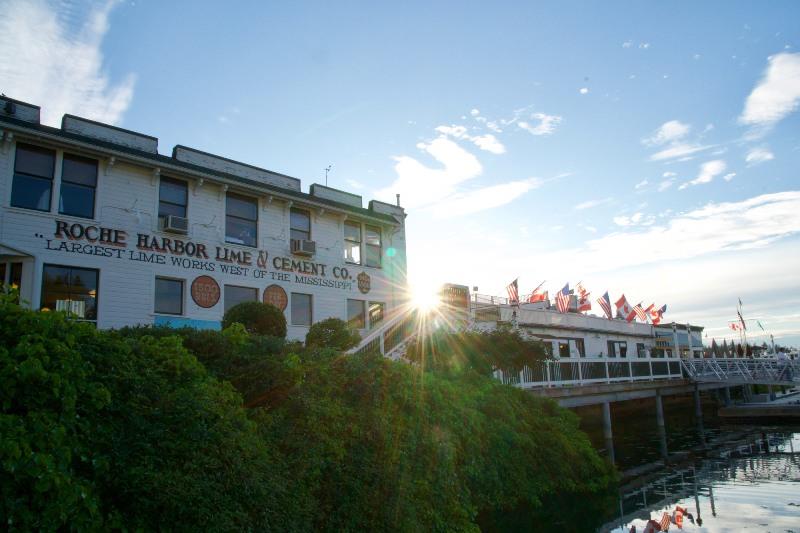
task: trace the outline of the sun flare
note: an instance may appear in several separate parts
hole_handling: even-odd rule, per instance
[[[420,285],[416,285],[412,287],[411,294],[411,303],[412,307],[421,311],[426,312],[432,311],[440,305],[440,298],[438,289],[432,286]]]

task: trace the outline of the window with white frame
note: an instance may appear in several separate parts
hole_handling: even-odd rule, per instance
[[[344,228],[344,257],[346,262],[349,263],[359,265],[361,264],[361,243],[362,239],[361,232],[361,224],[353,221],[345,221]]]

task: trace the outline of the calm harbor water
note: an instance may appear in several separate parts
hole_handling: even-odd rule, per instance
[[[783,432],[769,431],[764,441],[760,434],[755,434],[756,442],[751,451],[749,446],[723,452],[679,467],[663,469],[652,476],[640,487],[621,489],[619,515],[603,527],[601,531],[628,532],[633,525],[641,533],[648,519],[659,520],[663,512],[672,513],[676,506],[685,507],[694,517],[695,523],[684,520],[683,531],[712,532],[757,531],[772,532],[800,532],[800,432]]]
[[[800,426],[748,426],[727,424],[716,415],[718,404],[711,395],[703,396],[703,436],[712,446],[710,451],[689,456],[673,465],[662,467],[627,481],[620,491],[619,509],[611,510],[601,531],[628,532],[633,524],[640,533],[649,518],[660,520],[663,512],[671,513],[679,505],[701,519],[702,525],[685,520],[683,531],[722,532],[747,531],[800,532]],[[612,403],[612,423],[617,465],[623,471],[649,464],[660,459],[654,400]],[[664,397],[664,409],[668,448],[671,454],[698,450],[702,440],[694,414],[693,398],[685,397]],[[598,449],[604,451],[601,410],[598,405],[577,410],[581,418],[581,426]],[[672,524],[671,530],[679,530]]]

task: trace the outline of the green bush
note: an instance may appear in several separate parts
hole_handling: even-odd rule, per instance
[[[338,350],[345,351],[358,345],[361,340],[359,333],[342,320],[337,318],[330,318],[316,323],[310,327],[305,339],[306,347],[311,348],[330,348]]]
[[[228,328],[235,323],[241,323],[249,333],[264,335],[282,338],[286,338],[287,330],[286,320],[282,311],[273,305],[259,302],[244,302],[234,306],[225,312],[222,322],[222,329]]]
[[[197,530],[230,531],[279,529],[300,530],[308,529],[308,501],[297,488],[289,495],[292,480],[278,447],[248,416],[240,396],[230,385],[218,382],[183,347],[176,336],[125,335],[98,331],[89,325],[68,321],[62,313],[34,313],[0,298],[0,523],[11,530]]]

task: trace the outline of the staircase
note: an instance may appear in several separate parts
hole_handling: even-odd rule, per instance
[[[409,344],[417,335],[417,311],[412,309],[406,309],[398,312],[378,328],[366,335],[358,345],[347,352],[349,354],[356,354],[374,352],[392,359],[399,359],[403,357]]]

